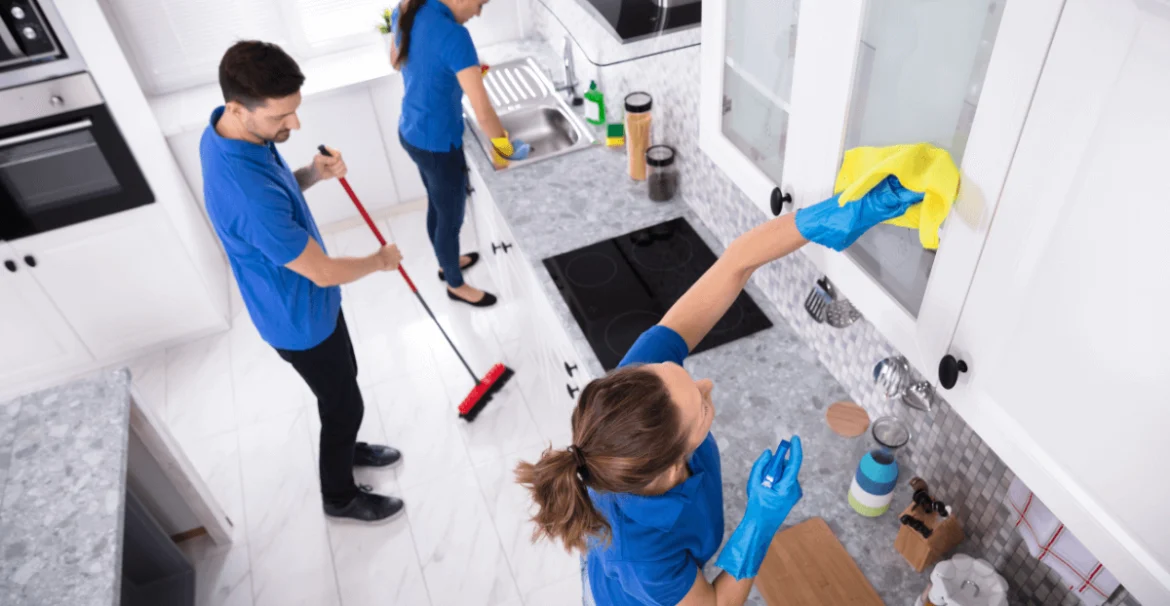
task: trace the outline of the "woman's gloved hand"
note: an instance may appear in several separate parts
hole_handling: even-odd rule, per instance
[[[526,159],[531,152],[531,146],[525,142],[518,139],[511,139],[506,131],[504,136],[490,139],[497,156],[504,161],[517,161]]]
[[[739,580],[757,575],[773,537],[802,495],[798,477],[803,457],[801,439],[795,435],[786,453],[783,442],[775,454],[765,450],[753,465],[747,487],[748,500],[745,515],[718,557],[715,564]],[[768,476],[775,479],[771,487],[766,487],[765,480]]]
[[[840,206],[839,194],[809,207],[796,211],[795,224],[802,236],[808,240],[838,251],[843,250],[852,244],[866,231],[881,222],[904,215],[909,207],[922,201],[925,194],[905,189],[894,175],[890,175],[859,199]]]

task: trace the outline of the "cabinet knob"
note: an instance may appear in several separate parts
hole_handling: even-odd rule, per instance
[[[508,253],[509,249],[513,247],[514,245],[510,243],[501,243],[501,247],[504,252]]]
[[[948,354],[943,357],[939,365],[939,381],[942,387],[949,390],[954,387],[957,382],[959,373],[967,372],[968,367],[964,360],[957,359],[953,356]]]
[[[24,258],[25,263],[31,268],[35,268],[37,264],[36,259],[30,255],[26,255]]]
[[[566,371],[569,376],[572,377],[574,372],[579,367],[576,365],[570,365],[566,360],[563,364]]]
[[[7,269],[9,271],[13,273],[17,272],[18,266],[14,261],[10,260],[5,260],[4,265]]]
[[[782,213],[784,204],[787,204],[791,205],[792,201],[791,195],[783,192],[779,187],[773,189],[771,196],[771,209],[775,217],[778,216]]]
[[[576,397],[576,393],[580,391],[580,388],[570,384],[566,384],[566,389],[568,393],[569,397],[575,399]]]
[[[492,242],[494,243],[491,243],[491,247],[493,254],[498,254],[498,251],[502,249],[502,247],[496,243]]]
[[[51,106],[55,108],[60,107],[64,104],[64,99],[60,96],[55,95],[51,96],[49,101]]]

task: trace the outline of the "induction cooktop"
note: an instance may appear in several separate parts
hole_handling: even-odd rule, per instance
[[[665,313],[700,276],[715,263],[716,256],[684,218],[678,218],[546,259],[543,263],[605,370],[613,369],[642,332],[659,322]],[[771,327],[772,324],[747,293],[743,292],[713,329],[691,353],[698,353]]]
[[[579,0],[586,6],[592,9],[623,43],[630,42],[662,33],[698,25],[701,20],[701,0]]]

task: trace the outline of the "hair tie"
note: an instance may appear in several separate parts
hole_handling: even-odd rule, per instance
[[[588,472],[584,455],[580,448],[575,445],[570,445],[566,449],[574,458],[578,473],[584,481],[588,476]]]

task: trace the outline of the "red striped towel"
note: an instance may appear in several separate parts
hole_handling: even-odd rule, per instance
[[[1021,535],[1031,554],[1057,572],[1068,588],[1088,606],[1101,606],[1119,586],[1119,582],[1019,479],[1014,479],[1009,488],[1007,501],[1013,509],[1016,529]]]

